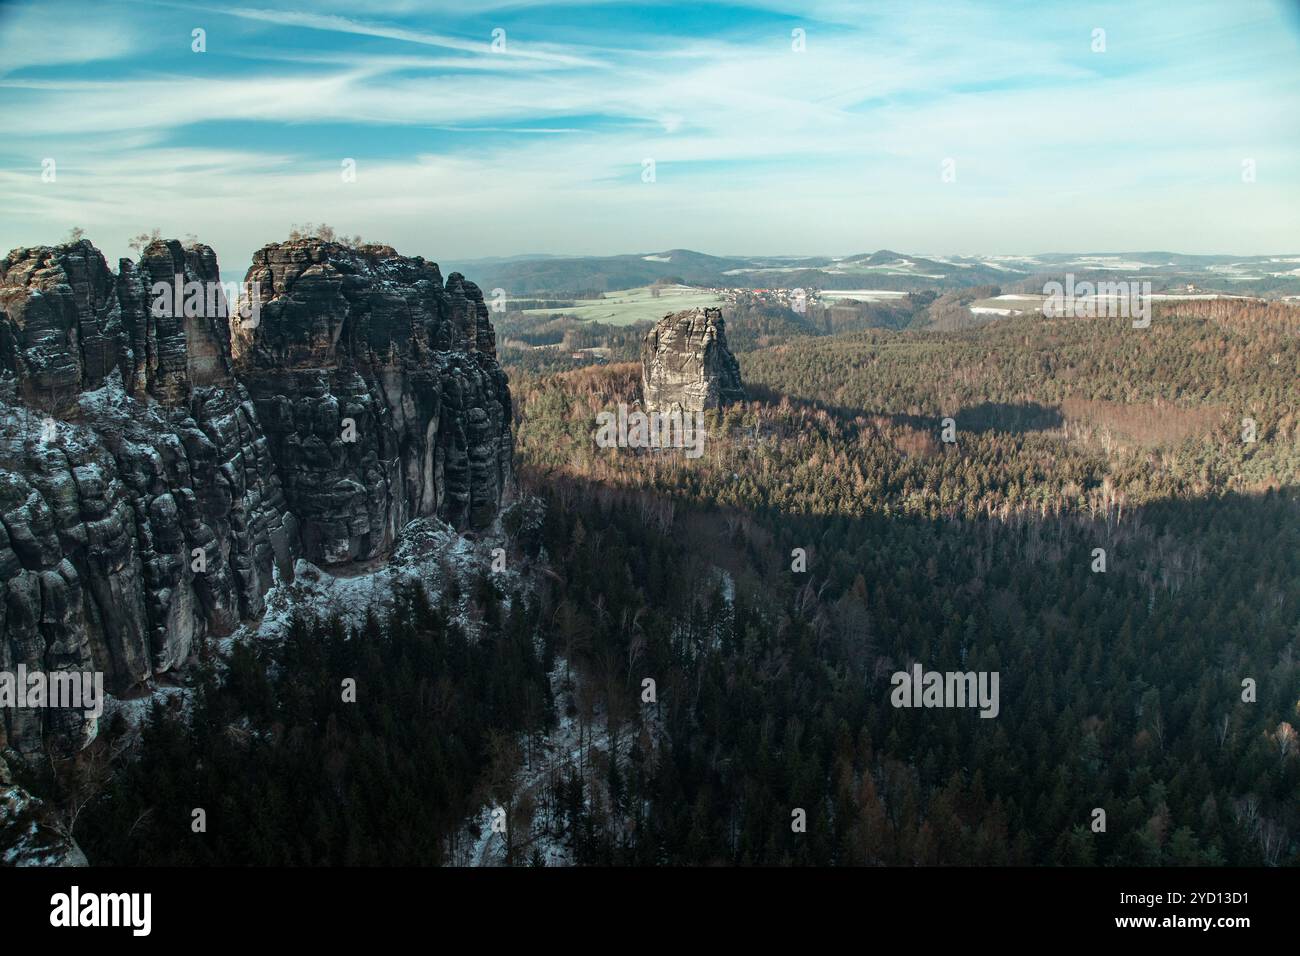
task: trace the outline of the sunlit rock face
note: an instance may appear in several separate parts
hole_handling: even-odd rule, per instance
[[[646,334],[641,351],[643,374],[643,404],[647,412],[693,412],[716,408],[744,400],[745,395],[737,361],[727,346],[721,309],[697,308],[668,315]]]

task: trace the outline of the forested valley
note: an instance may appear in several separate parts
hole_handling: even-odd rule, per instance
[[[1119,320],[1016,318],[951,332],[877,329],[797,338],[739,354],[751,400],[710,415],[704,455],[595,447],[594,415],[636,397],[640,368],[623,363],[556,373],[511,369],[522,502],[500,524],[509,564],[526,572],[507,588],[486,565],[441,594],[409,588],[390,617],[350,629],[339,620],[296,619],[281,642],[235,643],[228,656],[209,651],[187,708],[155,705],[144,725],[139,759],[102,765],[125,726],[110,726],[74,773],[35,771],[29,786],[69,809],[76,837],[93,863],[346,863],[988,865],[1297,865],[1300,854],[1300,402],[1296,312],[1289,306],[1221,302],[1164,308],[1147,330]],[[890,704],[890,675],[920,662],[926,669],[1000,672],[1002,707],[994,720],[963,709],[900,709]],[[195,807],[207,808],[205,839],[178,840]],[[356,704],[340,702],[340,680],[355,680]],[[499,808],[500,833],[480,823]]]

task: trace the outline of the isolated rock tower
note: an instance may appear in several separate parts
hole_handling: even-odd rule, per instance
[[[667,315],[645,336],[641,351],[643,370],[642,395],[645,411],[665,413],[703,411],[742,401],[745,396],[738,363],[726,344],[725,325],[720,308],[697,308]]]

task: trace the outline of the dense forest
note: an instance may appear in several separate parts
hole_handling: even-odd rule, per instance
[[[130,729],[111,725],[77,768],[30,782],[75,813],[74,833],[93,863],[346,863],[1300,865],[1300,420],[1295,312],[1284,306],[1215,303],[1159,312],[1149,330],[1110,320],[1011,319],[956,331],[884,330],[812,335],[740,355],[750,401],[711,415],[704,457],[594,446],[594,414],[636,397],[639,368],[625,363],[545,375],[512,370],[521,490],[540,520],[499,529],[511,566],[529,571],[509,592],[485,566],[464,590],[403,593],[395,614],[351,632],[337,620],[295,620],[283,641],[236,642],[228,655],[208,654],[185,706],[153,707],[134,757],[103,758]],[[901,709],[890,704],[891,674],[912,668],[999,673],[1001,704],[994,720],[964,709]],[[192,832],[192,811],[206,809],[206,832]]]
[[[476,799],[486,799],[494,776],[512,773],[515,734],[547,729],[553,710],[544,660],[533,640],[537,614],[522,601],[504,602],[488,576],[474,598],[485,614],[473,640],[419,589],[402,595],[395,613],[382,625],[373,618],[351,635],[338,623],[294,619],[282,643],[236,643],[227,662],[211,661],[198,672],[189,713],[169,712],[156,700],[143,728],[139,759],[127,763],[93,796],[73,792],[63,798],[90,800],[76,830],[92,861],[137,865],[324,865],[355,864],[416,865],[439,861],[452,848]],[[195,808],[204,810],[206,831],[192,832]],[[108,728],[106,746],[126,730],[120,723]],[[73,786],[104,785],[81,777]],[[353,681],[351,700],[343,681]]]

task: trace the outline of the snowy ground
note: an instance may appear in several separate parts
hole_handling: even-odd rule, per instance
[[[520,767],[517,791],[519,798],[532,797],[535,803],[540,803],[543,791],[552,776],[578,766],[587,748],[580,741],[579,721],[568,713],[572,692],[566,679],[566,661],[557,654],[550,680],[558,714],[558,724],[534,750],[532,767]],[[463,866],[494,866],[503,864],[505,851],[504,835],[492,830],[493,804],[484,804],[468,826],[475,834],[467,847],[462,847],[447,863]],[[547,831],[539,818],[529,833],[514,835],[518,859],[525,863],[531,858],[534,847],[539,850],[547,866],[572,864],[572,853],[566,841]],[[588,732],[592,749],[604,753],[609,743],[602,727],[594,721]],[[522,736],[519,743],[522,752],[525,743]],[[576,674],[571,674],[571,680],[577,682]]]
[[[515,832],[516,865],[528,865],[536,848],[547,866],[570,866],[575,861],[567,837],[547,826],[540,805],[552,778],[580,769],[587,785],[586,805],[590,810],[593,800],[609,805],[606,777],[610,740],[604,707],[599,704],[584,731],[577,715],[575,703],[580,676],[566,667],[565,659],[557,656],[550,680],[556,704],[558,723],[539,745],[535,743],[531,765],[522,766],[518,772],[515,805],[530,799],[536,807],[533,824],[525,833]],[[505,836],[492,830],[493,804],[485,804],[467,824],[473,837],[444,862],[456,866],[504,866]],[[618,748],[619,759],[625,761],[638,731],[636,722],[626,722],[620,730]],[[658,739],[654,704],[642,705],[642,721],[650,728],[652,741]]]
[[[4,761],[0,758],[0,865],[12,867],[87,866],[86,858],[74,841],[64,833],[51,826],[44,803],[11,781]]]
[[[148,693],[124,699],[105,694],[104,711],[97,724],[101,733],[119,713],[124,719],[127,733],[133,740],[137,740],[140,729],[147,719],[154,701],[159,699],[166,710],[178,706],[188,718],[194,693],[189,687],[172,685],[155,685]]]
[[[492,569],[493,551],[506,545],[499,531],[474,540],[457,533],[451,526],[435,519],[415,519],[402,531],[390,560],[363,572],[336,576],[302,559],[296,561],[293,582],[278,581],[265,597],[266,612],[258,625],[241,627],[222,643],[224,652],[235,639],[272,639],[282,636],[295,610],[306,611],[322,618],[337,615],[348,627],[361,628],[369,610],[382,620],[393,610],[395,590],[420,583],[435,603],[453,576],[460,585],[459,622],[469,635],[476,629],[467,616],[469,586],[478,571]],[[507,561],[498,582],[507,595],[502,610],[509,610],[509,594],[522,585],[523,575]]]
[[[219,657],[227,657],[236,641],[281,639],[296,610],[322,618],[337,615],[347,626],[361,628],[370,609],[382,620],[392,612],[395,588],[422,582],[432,601],[437,601],[452,576],[460,583],[461,598],[453,611],[464,632],[473,637],[478,627],[468,614],[470,585],[478,570],[492,568],[493,550],[507,545],[499,529],[472,540],[457,533],[451,526],[435,519],[416,519],[403,530],[391,558],[361,573],[333,575],[300,558],[293,582],[279,580],[265,596],[266,611],[259,622],[243,625],[216,643]],[[129,733],[135,738],[147,718],[154,700],[160,698],[166,707],[180,706],[187,715],[194,692],[181,684],[183,673],[163,675],[148,691],[124,700],[107,694],[99,726],[101,732],[118,713],[124,717]],[[525,576],[507,560],[505,570],[495,572],[506,595],[501,604],[508,610],[511,592],[524,586]]]
[[[540,812],[541,797],[553,776],[581,767],[588,789],[587,805],[590,809],[593,799],[609,804],[605,773],[610,745],[607,716],[599,702],[584,734],[578,719],[575,702],[581,677],[558,655],[550,679],[557,712],[557,725],[534,749],[532,764],[517,771],[516,804],[529,797],[539,808],[529,832],[515,834],[516,865],[528,864],[536,847],[547,866],[573,864],[573,854],[566,838],[547,828]],[[493,804],[484,804],[466,826],[473,838],[445,861],[450,866],[499,866],[504,864],[505,836],[492,830]],[[618,748],[619,759],[625,761],[641,725],[647,727],[652,752],[646,755],[648,760],[656,759],[661,731],[656,704],[641,703],[640,721],[628,721],[621,727]],[[713,567],[725,604],[735,606],[735,580],[726,569]],[[719,633],[708,638],[715,643],[722,639]],[[525,742],[521,735],[519,745],[522,753]]]

